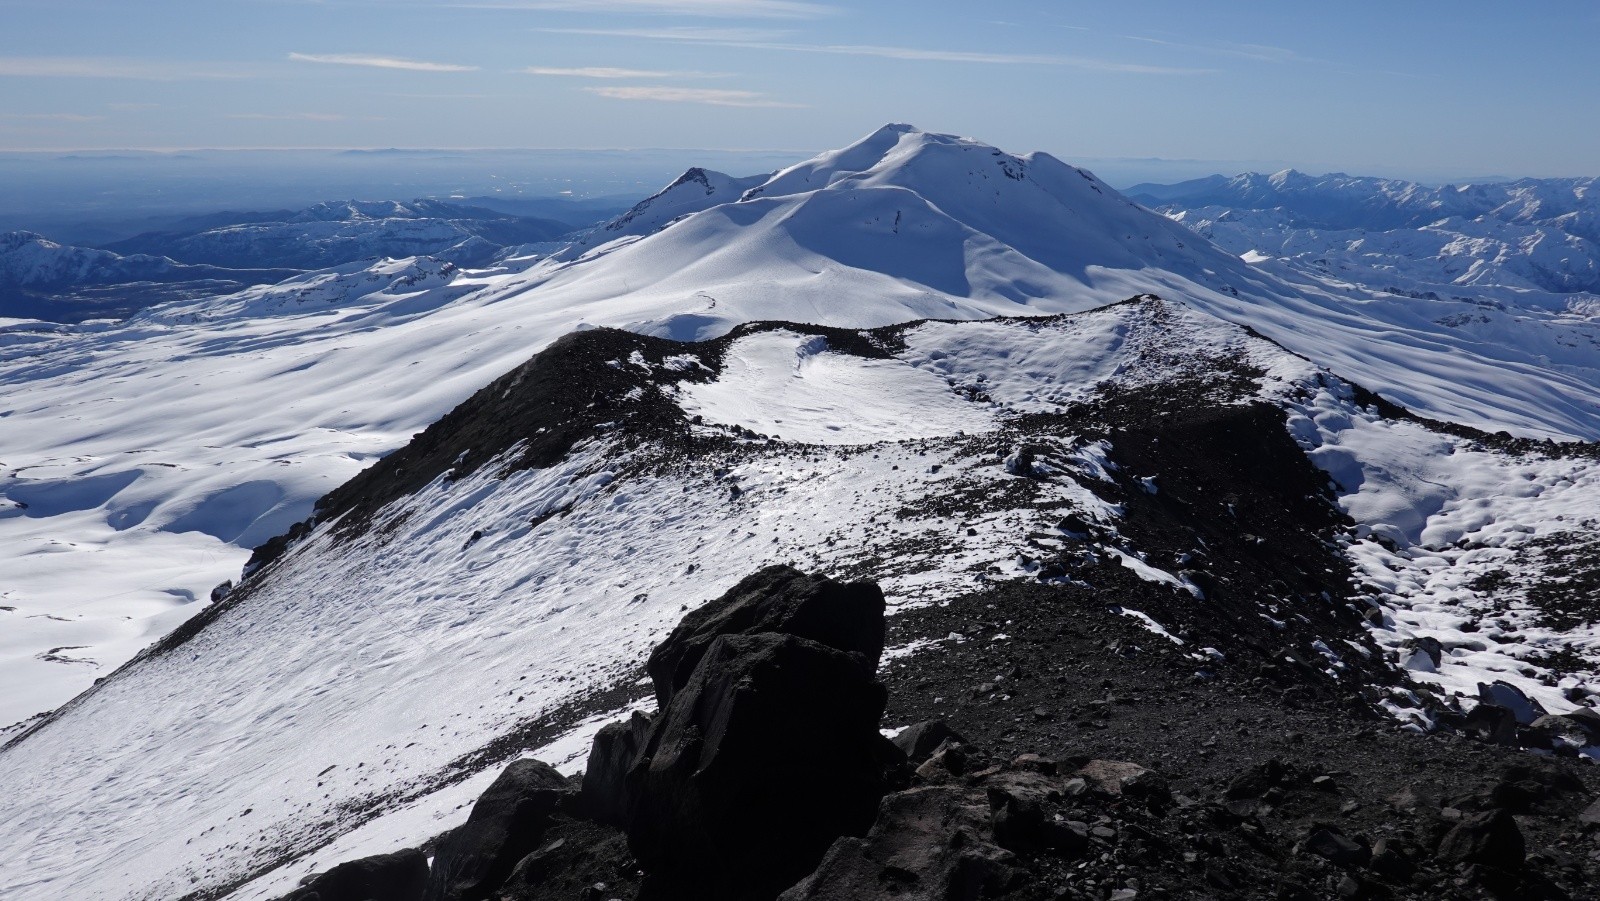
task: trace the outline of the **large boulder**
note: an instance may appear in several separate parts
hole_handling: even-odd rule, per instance
[[[466,823],[445,835],[438,845],[424,898],[428,901],[479,901],[490,897],[523,857],[535,851],[568,786],[564,777],[552,767],[535,759],[515,760],[476,801]]]
[[[641,758],[649,742],[653,727],[652,718],[636,711],[628,721],[612,723],[602,728],[593,741],[582,783],[581,804],[584,815],[597,822],[619,827],[626,826],[632,805],[629,783],[630,775]]]
[[[721,635],[710,641],[693,672],[659,715],[650,742],[629,783],[632,810],[627,829],[633,851],[662,896],[769,899],[811,871],[838,836],[866,834],[892,774],[904,759],[877,731],[886,693],[862,657],[793,634]]]
[[[420,849],[410,849],[342,863],[323,873],[308,879],[300,889],[286,897],[283,901],[421,901],[430,870],[426,856]]]
[[[885,603],[881,590],[872,582],[840,583],[821,575],[806,574],[787,565],[774,565],[751,574],[719,598],[686,615],[665,640],[653,650],[646,667],[654,685],[659,707],[665,709],[677,689],[686,684],[702,656],[718,636],[734,634],[783,633],[811,640],[837,650],[861,655],[874,671],[882,654],[885,637]]]

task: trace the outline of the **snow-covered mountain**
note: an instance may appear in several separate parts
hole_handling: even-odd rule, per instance
[[[1400,652],[1437,695],[1501,679],[1557,714],[1579,705],[1597,645],[1587,621],[1552,615],[1568,594],[1535,591],[1580,552],[1598,498],[1592,457],[1535,439],[1600,439],[1600,323],[1566,309],[1380,293],[1299,268],[1254,266],[1049,155],[1014,156],[975,141],[890,125],[852,146],[757,180],[695,171],[582,243],[473,268],[427,258],[350,264],[222,297],[164,305],[116,325],[0,333],[0,554],[4,554],[0,681],[31,689],[5,698],[3,721],[50,709],[159,639],[154,648],[0,752],[23,789],[0,801],[0,834],[27,857],[0,887],[8,897],[281,894],[307,866],[414,841],[455,821],[509,748],[543,746],[570,763],[601,719],[634,702],[632,664],[683,607],[714,596],[767,558],[873,575],[908,605],[1018,580],[1128,581],[1127,616],[1171,633],[1169,619],[1212,630],[1193,603],[1212,593],[1196,548],[1163,543],[1242,504],[1208,482],[1209,502],[1142,520],[1143,497],[1192,497],[1179,457],[1132,454],[1129,435],[1162,413],[1260,411],[1237,429],[1261,442],[1205,459],[1216,472],[1244,471],[1284,452],[1311,501],[1331,478],[1348,531],[1317,515],[1318,538],[1205,526],[1258,648],[1218,653],[1289,653],[1318,680],[1368,691],[1420,730],[1446,707],[1380,675]],[[236,576],[250,549],[306,520],[322,497],[320,518],[264,548],[243,589],[207,607],[211,586]],[[1291,585],[1285,561],[1338,546],[1333,577],[1306,570]],[[1449,652],[1424,664],[1411,653],[1424,637]],[[932,497],[984,500],[945,510]]]
[[[1430,186],[1403,180],[1355,177],[1339,173],[1314,176],[1291,169],[1271,174],[1247,173],[1230,177],[1217,175],[1171,185],[1141,184],[1128,189],[1127,193],[1138,200],[1189,207],[1218,206],[1246,209],[1285,209],[1302,225],[1327,229],[1365,228],[1375,230],[1418,227],[1447,218],[1488,218],[1521,225],[1552,223],[1573,234],[1600,241],[1600,195],[1596,195],[1597,178],[1548,178],[1474,184]]]
[[[1431,187],[1403,181],[1352,177],[1339,174],[1315,177],[1290,170],[1270,175],[1217,176],[1169,186],[1139,185],[1129,195],[1185,224],[1222,247],[1257,261],[1277,257],[1315,272],[1373,288],[1430,297],[1462,297],[1528,304],[1541,298],[1553,308],[1591,306],[1600,291],[1600,198],[1595,179],[1526,179],[1512,182]]]
[[[1042,154],[1014,156],[974,141],[890,126],[851,146],[771,176],[757,186],[694,172],[620,221],[621,238],[570,252],[509,258],[489,269],[471,270],[423,259],[348,265],[220,298],[164,305],[117,326],[0,334],[0,405],[6,417],[3,538],[10,576],[0,603],[18,608],[22,628],[7,631],[6,678],[32,690],[9,696],[0,719],[14,720],[57,705],[189,615],[216,584],[235,575],[248,550],[309,514],[313,501],[404,442],[482,385],[573,328],[609,325],[675,339],[715,337],[744,322],[775,319],[864,328],[923,318],[971,319],[1082,310],[1150,292],[1250,327],[1417,412],[1493,430],[1582,438],[1600,437],[1595,321],[1538,309],[1495,308],[1465,301],[1420,302],[1302,278],[1294,284],[1246,263],[1132,203],[1087,173]],[[68,666],[51,648],[74,648]]]
[[[274,282],[290,275],[291,271],[260,268],[233,269],[179,263],[165,256],[141,254],[123,255],[104,250],[62,245],[30,232],[0,233],[0,318],[34,319],[73,322],[101,316],[119,318],[144,307],[171,300],[213,296],[253,284]]]
[[[553,220],[530,218],[437,200],[421,199],[408,202],[353,200],[321,203],[307,209],[274,215],[242,217],[243,221],[221,225],[210,224],[196,231],[167,231],[140,235],[107,246],[116,252],[158,252],[186,262],[226,266],[252,265],[308,270],[338,265],[364,259],[436,255],[464,264],[484,264],[502,248],[554,240],[573,231],[578,225]]]

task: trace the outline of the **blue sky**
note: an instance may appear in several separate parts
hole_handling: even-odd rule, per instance
[[[823,0],[24,0],[0,0],[0,149],[236,147],[669,147],[818,149],[841,145],[889,120],[971,135],[1014,151],[1043,149],[1068,159],[1152,157],[1225,161],[1235,168],[1278,166],[1424,176],[1600,174],[1600,96],[1592,66],[1600,39],[1600,5],[1590,0],[1532,0],[1517,7],[1482,0],[1319,3],[1151,0],[848,3]]]

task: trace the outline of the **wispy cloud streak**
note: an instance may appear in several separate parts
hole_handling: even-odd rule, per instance
[[[548,67],[528,67],[519,71],[525,74],[540,76],[586,78],[591,79],[636,79],[659,78],[710,78],[727,77],[728,73],[699,72],[691,71],[658,71],[608,67],[586,67],[570,68]]]
[[[507,9],[593,13],[626,13],[728,18],[814,19],[835,14],[839,10],[828,5],[800,0],[459,0],[450,4],[458,8]]]
[[[330,122],[344,121],[347,117],[340,114],[303,112],[299,113],[276,114],[250,113],[229,114],[225,118],[237,120]]]
[[[699,104],[732,107],[799,108],[804,105],[777,101],[755,91],[704,89],[658,86],[597,86],[584,89],[591,93],[612,99]]]
[[[287,55],[290,60],[302,62],[425,72],[464,72],[477,71],[479,67],[473,66],[439,63],[384,56],[353,54],[309,54],[292,52]]]
[[[894,60],[1006,65],[1032,65],[1066,67],[1116,73],[1166,75],[1192,75],[1207,74],[1215,70],[1131,63],[1087,57],[1052,54],[1025,54],[921,48],[883,45],[817,44],[767,40],[754,40],[721,34],[718,29],[658,29],[550,28],[542,32],[637,38],[714,46],[774,51],[884,58]]]
[[[1266,62],[1309,62],[1310,60],[1291,49],[1259,44],[1235,43],[1195,44],[1139,35],[1122,35],[1126,39],[1155,45]]]

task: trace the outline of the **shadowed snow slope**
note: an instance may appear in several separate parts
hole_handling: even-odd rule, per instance
[[[693,170],[649,202],[566,250],[471,271],[427,258],[342,266],[224,297],[163,305],[117,325],[0,327],[0,568],[0,684],[26,688],[0,694],[0,724],[57,706],[188,616],[214,584],[236,575],[248,549],[305,517],[316,499],[396,447],[477,389],[569,330],[607,325],[676,340],[719,336],[743,322],[774,319],[862,329],[923,318],[964,319],[1081,311],[1143,293],[1159,294],[1256,330],[1384,396],[1430,416],[1536,436],[1600,437],[1593,321],[1540,309],[1493,311],[1491,324],[1460,318],[1485,313],[1477,304],[1384,296],[1285,270],[1278,278],[1216,248],[1179,225],[1133,204],[1090,174],[1041,153],[1017,157],[971,140],[890,125],[857,143],[768,177],[741,179]],[[797,401],[842,403],[843,394]]]

